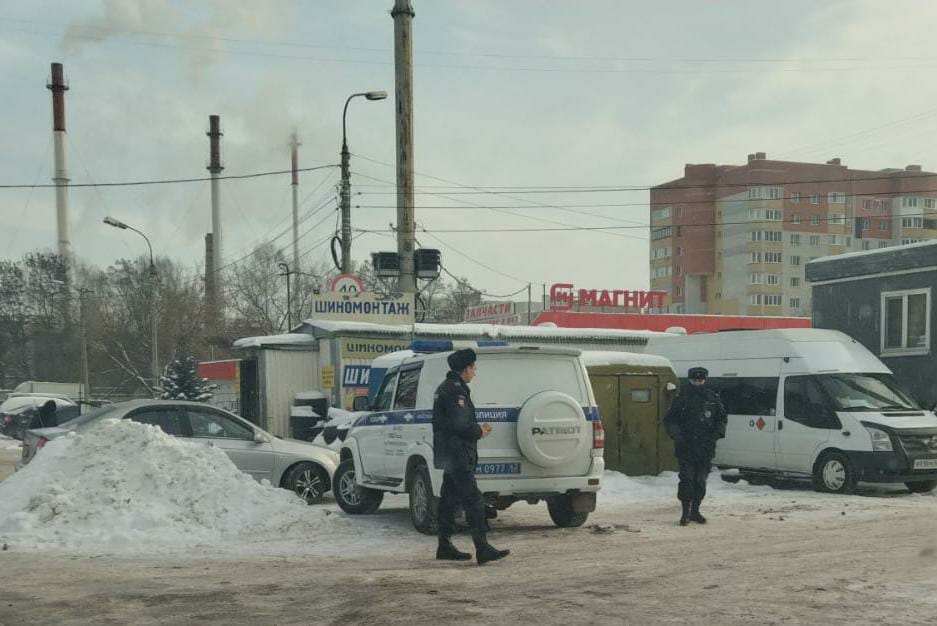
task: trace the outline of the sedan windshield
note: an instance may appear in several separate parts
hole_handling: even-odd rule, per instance
[[[890,374],[824,374],[815,376],[833,401],[836,410],[845,411],[886,410],[919,409],[916,403],[899,388]]]

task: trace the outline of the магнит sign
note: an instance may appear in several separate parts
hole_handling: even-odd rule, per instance
[[[581,306],[646,309],[663,307],[666,292],[661,291],[621,290],[589,290],[583,289],[575,290],[574,284],[558,283],[551,286],[550,293],[550,308],[554,311],[568,311],[577,303]]]

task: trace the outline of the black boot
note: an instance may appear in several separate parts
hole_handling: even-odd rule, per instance
[[[436,560],[445,560],[462,561],[471,560],[471,554],[459,551],[451,542],[449,539],[440,539],[436,554]]]
[[[682,508],[682,512],[681,517],[679,521],[680,526],[685,526],[689,524],[690,518],[690,502],[685,500],[681,501]]]
[[[498,550],[486,542],[476,546],[476,557],[478,565],[483,565],[489,562],[499,560],[509,555],[511,550]]]
[[[704,516],[700,513],[699,508],[701,502],[698,500],[694,500],[692,503],[689,518],[689,520],[701,524],[705,524],[707,520]]]

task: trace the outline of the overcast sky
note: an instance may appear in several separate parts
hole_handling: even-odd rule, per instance
[[[838,156],[850,167],[874,169],[919,164],[937,170],[934,29],[937,5],[927,2],[842,1],[600,2],[414,1],[416,215],[423,247],[439,247],[446,268],[494,294],[561,281],[592,288],[647,288],[647,230],[647,208],[648,192],[515,193],[483,194],[462,187],[647,186],[679,177],[686,162],[743,163],[748,153],[819,162]],[[338,163],[343,99],[355,91],[394,90],[392,0],[337,3],[293,0],[6,0],[0,7],[0,184],[51,182],[51,97],[45,86],[51,61],[63,61],[71,89],[66,94],[69,169],[73,182],[101,182],[205,176],[208,114],[222,115],[225,174],[241,174],[289,168],[288,133],[295,126],[300,134],[300,167]],[[210,228],[209,184],[71,190],[73,248],[81,259],[103,266],[146,250],[139,238],[100,224],[106,214],[127,221],[150,235],[156,252],[196,267],[203,261],[203,236]],[[394,104],[354,100],[347,115],[353,170],[353,227],[386,231],[394,220]],[[223,182],[224,259],[232,263],[256,243],[284,233],[291,214],[289,176]],[[14,259],[33,249],[54,249],[56,239],[54,189],[0,190],[0,257]],[[336,168],[301,175],[302,213],[321,208],[301,224],[303,259],[324,257],[323,241],[334,229]],[[353,256],[362,261],[373,251],[397,249],[387,235],[365,234],[354,240]],[[606,231],[458,233],[460,229],[566,228],[570,226],[620,227]],[[289,234],[275,240],[287,247]]]

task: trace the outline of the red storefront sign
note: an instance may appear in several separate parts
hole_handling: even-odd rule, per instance
[[[660,291],[576,289],[573,284],[563,283],[558,283],[551,286],[550,293],[550,308],[554,311],[569,311],[577,302],[580,306],[632,308],[642,309],[663,307],[666,292]]]

